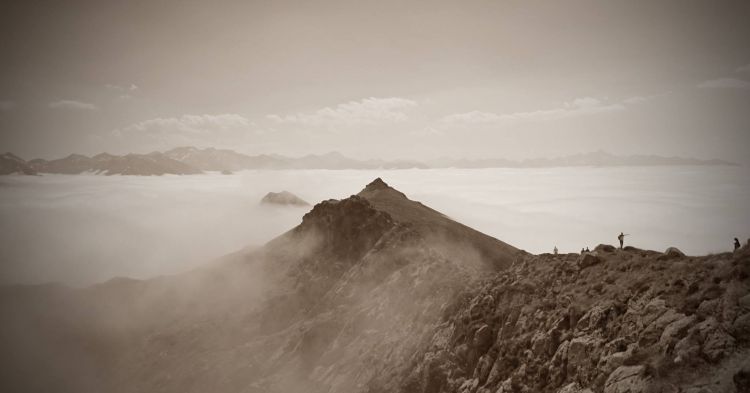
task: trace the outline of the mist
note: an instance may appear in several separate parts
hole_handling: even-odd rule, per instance
[[[187,271],[231,252],[259,246],[299,224],[309,208],[261,205],[259,201],[267,192],[289,190],[312,204],[331,198],[341,199],[356,193],[374,177],[381,177],[412,199],[421,201],[455,220],[532,253],[551,252],[556,245],[562,252],[573,252],[602,243],[615,244],[618,232],[629,234],[625,243],[647,249],[663,250],[673,245],[692,255],[727,251],[734,236],[744,240],[750,233],[750,175],[741,167],[669,167],[661,168],[587,168],[355,171],[302,170],[284,171],[246,171],[231,175],[208,175],[151,177],[76,175],[46,175],[38,177],[4,177],[0,182],[0,230],[4,235],[0,254],[2,284],[56,282],[80,287],[118,277],[146,278]]]

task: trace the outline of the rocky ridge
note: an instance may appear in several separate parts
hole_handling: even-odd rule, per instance
[[[673,247],[663,253],[627,247],[623,251],[604,244],[591,253],[529,256],[465,293],[423,350],[415,357],[399,388],[401,392],[450,392],[473,393],[544,392],[574,393],[579,392],[631,393],[646,392],[746,392],[750,362],[750,249],[748,245],[736,252],[702,257],[686,257]],[[380,391],[395,391],[390,387]]]
[[[0,288],[0,346],[0,390],[9,392],[35,390],[136,392],[143,391],[184,392],[223,391],[265,392],[429,392],[496,393],[519,392],[741,392],[746,383],[750,314],[750,253],[747,246],[738,252],[699,257],[682,256],[678,249],[659,252],[602,245],[583,255],[531,255],[456,222],[376,179],[357,194],[345,199],[322,201],[306,214],[298,226],[258,249],[238,252],[195,271],[181,275],[144,280],[116,279],[80,291],[56,286]]]

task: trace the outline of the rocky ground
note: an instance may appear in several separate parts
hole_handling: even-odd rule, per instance
[[[423,351],[416,356],[401,387],[401,392],[469,392],[484,393],[519,392],[603,392],[607,393],[666,392],[750,392],[750,280],[750,248],[746,246],[737,252],[689,258],[675,249],[663,253],[627,247],[623,250],[601,244],[592,253],[527,256],[508,269],[489,278],[479,287],[462,295]]]
[[[750,345],[750,250],[700,257],[688,257],[675,249],[659,252],[603,245],[588,254],[532,255],[462,225],[376,180],[355,196],[318,203],[297,227],[259,249],[235,253],[191,273],[142,281],[119,278],[81,291],[57,286],[0,288],[0,391],[115,392],[419,392],[505,393],[510,392],[747,392]]]

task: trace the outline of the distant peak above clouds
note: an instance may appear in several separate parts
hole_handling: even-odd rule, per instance
[[[128,154],[121,156],[103,153],[90,157],[74,153],[64,158],[53,160],[35,159],[28,162],[10,153],[1,157],[7,167],[1,174],[22,173],[26,174],[47,173],[74,174],[82,173],[136,175],[197,174],[209,171],[229,173],[245,169],[265,170],[323,169],[332,170],[412,169],[449,168],[476,169],[483,168],[528,168],[573,167],[654,166],[707,165],[714,166],[737,165],[728,161],[646,155],[620,156],[601,151],[551,158],[540,158],[520,160],[511,160],[502,158],[486,159],[463,159],[443,158],[429,161],[425,163],[411,160],[353,159],[335,151],[319,155],[310,154],[297,158],[274,154],[248,155],[227,149],[203,148],[184,146],[161,152],[156,151],[146,154]]]

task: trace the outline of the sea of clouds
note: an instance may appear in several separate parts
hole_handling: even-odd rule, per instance
[[[289,190],[313,204],[326,199],[343,198],[356,193],[378,176],[393,187],[463,223],[532,253],[551,252],[555,245],[563,252],[573,252],[602,243],[615,244],[620,231],[627,233],[626,243],[643,248],[662,250],[673,245],[692,255],[731,250],[732,240],[736,235],[744,242],[750,235],[750,173],[741,167],[638,167],[622,168],[471,169],[333,171],[325,170],[245,171],[230,175],[215,174],[153,177],[78,175],[4,176],[0,180],[0,284],[57,281],[76,286],[87,285],[117,276],[143,278],[185,271],[242,248],[258,246],[296,226],[309,208],[260,205],[259,200],[269,191]]]

